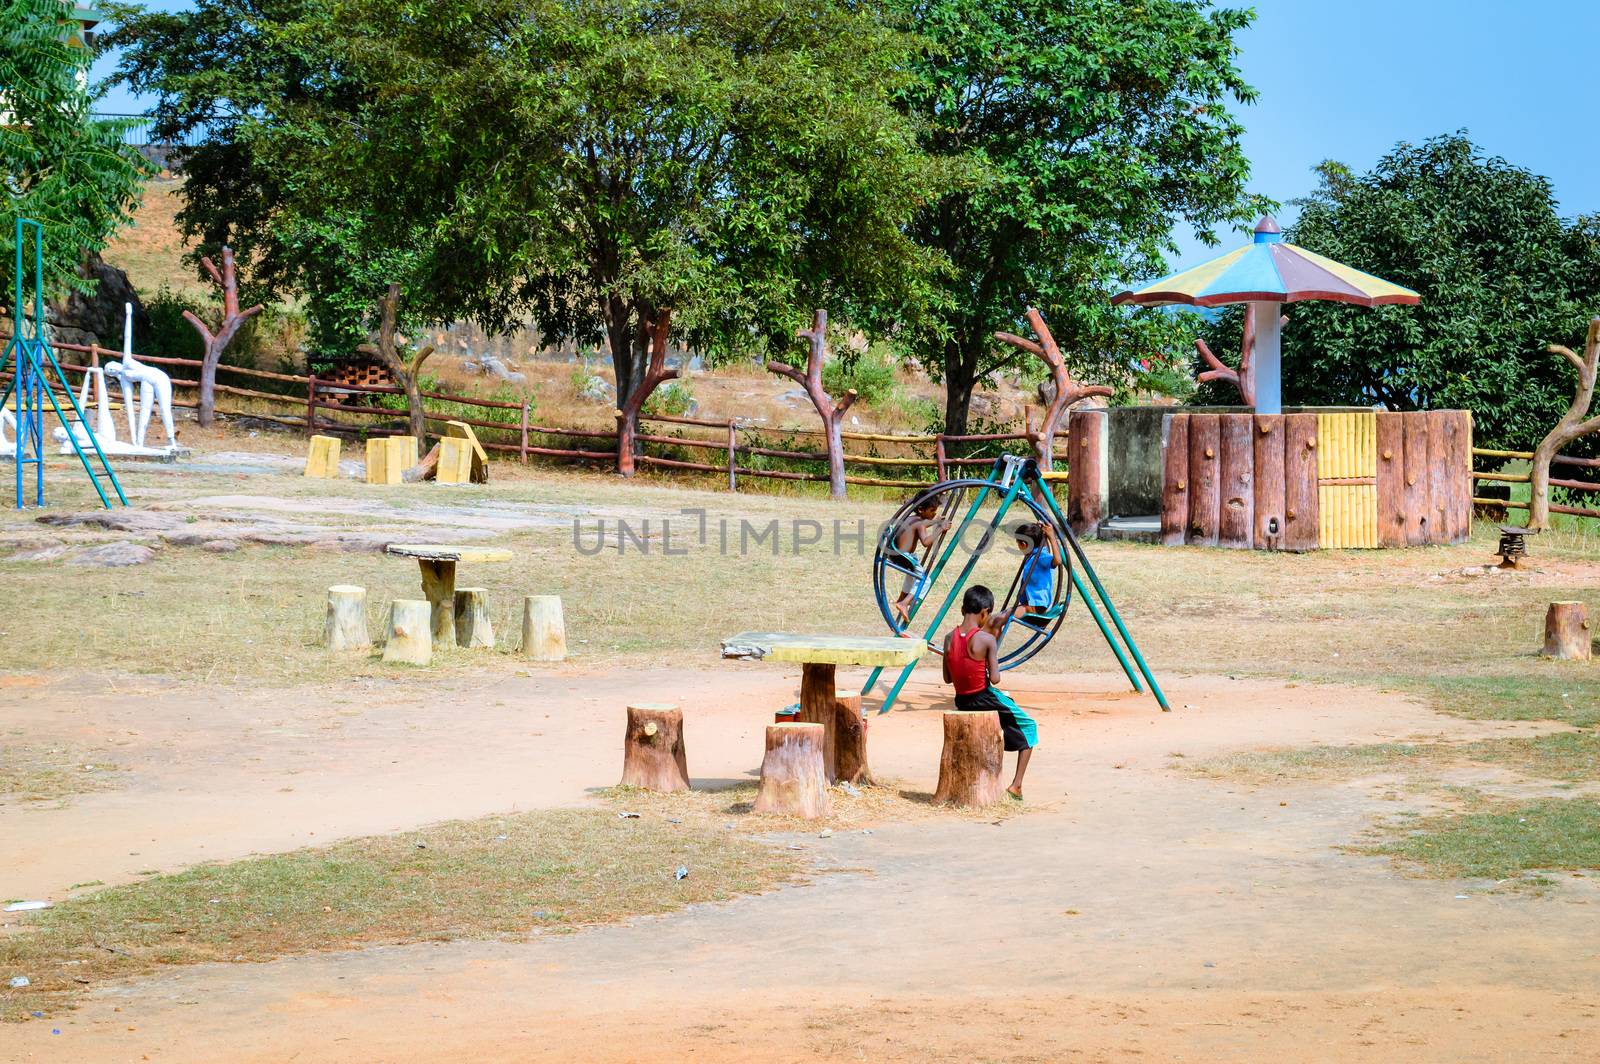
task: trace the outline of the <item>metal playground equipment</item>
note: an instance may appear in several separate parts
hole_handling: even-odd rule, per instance
[[[102,482],[109,483],[118,501],[126,507],[127,499],[92,432],[83,432],[95,459],[93,464],[73,426],[89,424],[46,338],[46,320],[42,276],[43,227],[39,222],[18,217],[15,224],[15,251],[13,335],[0,357],[0,373],[10,364],[13,376],[0,397],[0,420],[10,416],[5,409],[15,393],[15,439],[10,448],[15,460],[16,509],[26,507],[26,467],[33,466],[34,506],[43,506],[45,449],[44,404],[47,399],[105,508],[113,506]],[[25,241],[32,235],[33,280],[31,311],[24,299]],[[76,420],[69,419],[56,395],[57,382]]]
[[[1035,656],[1059,630],[1075,590],[1135,690],[1143,692],[1145,683],[1163,711],[1171,710],[1167,700],[1032,458],[1007,455],[997,459],[986,478],[939,482],[906,503],[884,527],[874,559],[874,590],[879,609],[891,630],[899,634],[912,626],[957,550],[968,550],[959,574],[949,586],[925,633],[930,647],[951,609],[958,603],[979,560],[993,545],[1004,518],[1018,505],[1034,520],[1052,526],[1059,543],[1069,546],[1053,569],[1053,597],[1046,610],[1008,619],[1000,637],[1000,668],[1008,671]],[[938,503],[941,531],[917,554],[896,545],[896,535],[915,509],[926,509],[930,501]],[[890,583],[901,578],[914,590],[903,624],[890,604]],[[1009,609],[1021,601],[1027,557],[1023,558],[998,609]],[[916,663],[904,667],[886,695],[880,713],[890,710]],[[884,669],[873,670],[862,691],[867,694],[875,687]],[[972,529],[978,529],[977,543],[967,544]]]

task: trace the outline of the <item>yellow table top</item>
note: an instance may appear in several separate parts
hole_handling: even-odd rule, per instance
[[[733,658],[745,658],[796,663],[876,666],[891,667],[908,665],[920,659],[926,648],[920,640],[888,636],[844,636],[754,632],[744,632],[722,640],[722,656]]]
[[[386,553],[395,556],[431,561],[480,562],[503,562],[512,560],[513,555],[510,549],[475,546],[440,544],[391,544],[386,547]]]

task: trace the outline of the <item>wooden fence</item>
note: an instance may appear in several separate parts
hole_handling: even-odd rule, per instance
[[[1481,472],[1474,469],[1471,474],[1473,485],[1473,503],[1479,507],[1528,510],[1530,504],[1526,502],[1478,496],[1477,482],[1514,483],[1530,483],[1529,473],[1511,474],[1494,471]],[[1550,486],[1589,494],[1600,493],[1600,483],[1552,477],[1549,481]],[[1472,455],[1501,461],[1518,459],[1531,461],[1534,453],[1530,452],[1473,448]],[[1600,469],[1600,459],[1578,458],[1557,455],[1551,460],[1552,467],[1559,466],[1594,469]],[[1550,512],[1600,519],[1600,510],[1551,503]]]
[[[827,452],[763,446],[760,436],[822,437],[821,429],[759,427],[733,419],[718,420],[666,415],[641,415],[640,422],[714,431],[715,438],[642,432],[635,437],[642,445],[707,453],[705,462],[643,452],[636,461],[663,469],[726,475],[728,490],[736,490],[739,477],[827,483],[828,473],[754,467],[747,461],[751,456],[827,465]],[[215,406],[217,414],[256,418],[317,433],[345,433],[373,436],[403,434],[407,429],[350,420],[404,419],[406,411],[359,400],[366,395],[404,395],[403,388],[327,382],[317,378],[221,364],[219,373],[301,386],[305,397],[217,382],[216,395],[276,403],[296,409],[295,415]],[[537,424],[528,401],[512,402],[435,392],[422,392],[423,398],[487,410],[517,411],[515,422],[425,411],[426,419],[439,425],[451,419],[516,440],[512,442],[479,433],[485,450],[515,456],[524,463],[535,457],[616,464],[617,431]],[[893,488],[917,488],[956,474],[963,468],[991,466],[996,454],[971,454],[974,448],[1007,443],[1029,443],[1030,433],[946,434],[880,434],[843,431],[845,441],[892,446],[914,453],[895,455],[845,453],[845,463],[870,472],[930,472],[933,479],[848,474],[847,484]],[[118,353],[102,347],[53,342],[56,351],[88,355],[89,364],[61,362],[63,370],[79,374]],[[142,361],[175,369],[202,367],[201,360],[160,356],[139,356]],[[173,388],[198,391],[198,381],[173,376]],[[173,407],[193,409],[199,404],[174,399]],[[1066,453],[1053,454],[1058,468],[1066,468]],[[757,437],[757,442],[741,442],[741,433]],[[1067,480],[1066,472],[1051,474],[1052,480]]]

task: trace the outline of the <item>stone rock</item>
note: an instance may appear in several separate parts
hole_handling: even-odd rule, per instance
[[[997,399],[985,394],[975,393],[970,397],[969,406],[969,411],[971,415],[991,420],[995,419],[999,412],[999,403]]]
[[[777,398],[778,401],[791,406],[801,403],[805,403],[809,404],[810,400],[806,392],[799,389],[790,389],[780,394]]]
[[[239,544],[236,540],[220,539],[211,539],[200,544],[200,549],[214,553],[229,553],[239,550]]]
[[[119,511],[95,511],[48,514],[37,518],[38,523],[60,527],[85,527],[144,534],[155,534],[172,530],[185,523],[183,515],[130,509]]]
[[[120,349],[123,332],[124,303],[132,302],[134,310],[134,328],[136,338],[148,337],[152,321],[125,272],[104,262],[99,255],[90,257],[80,273],[97,284],[91,295],[71,294],[64,303],[53,307],[52,322],[56,329],[56,339],[66,342],[85,342],[66,338],[65,331],[74,330],[94,336],[91,341]]]
[[[150,547],[129,541],[121,541],[88,548],[67,558],[64,564],[100,567],[124,567],[143,564],[153,559],[156,552]]]
[[[1040,404],[1047,407],[1055,400],[1057,389],[1054,380],[1046,379],[1038,384],[1036,388],[1036,395]]]
[[[590,375],[579,389],[578,394],[579,398],[592,402],[614,405],[616,395],[614,386],[599,376]]]

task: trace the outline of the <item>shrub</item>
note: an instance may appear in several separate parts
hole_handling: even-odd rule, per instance
[[[822,379],[825,390],[836,399],[849,389],[855,389],[859,402],[875,407],[893,398],[897,394],[896,363],[881,347],[875,345],[864,352],[851,356],[845,356],[823,364]]]

